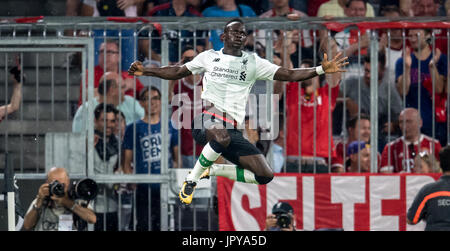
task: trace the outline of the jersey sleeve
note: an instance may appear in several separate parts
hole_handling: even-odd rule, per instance
[[[255,54],[256,72],[256,80],[273,80],[275,74],[280,67],[281,66],[276,65],[265,59],[260,58],[259,56]]]
[[[205,51],[196,56],[193,60],[185,64],[185,65],[189,71],[191,71],[192,74],[200,74],[206,71],[207,60],[209,53],[208,51]]]
[[[389,144],[385,145],[385,146],[381,155],[381,163],[379,168],[379,172],[386,173],[391,173],[394,171],[393,156],[392,150],[393,146],[390,146],[389,148]],[[391,150],[390,159],[389,158],[389,150]]]

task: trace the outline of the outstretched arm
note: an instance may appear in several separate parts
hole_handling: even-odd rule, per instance
[[[13,92],[11,97],[10,104],[0,106],[0,120],[4,119],[3,118],[19,109],[21,100],[22,98],[22,83],[18,82],[15,77],[10,78],[12,79],[14,83]]]
[[[312,78],[319,75],[316,69],[318,67],[287,69],[282,67],[275,73],[274,80],[287,81],[293,82],[300,81]],[[342,53],[339,53],[330,61],[327,60],[327,55],[328,54],[324,53],[324,58],[321,65],[323,72],[328,74],[332,73],[345,72],[342,67],[348,64],[347,57],[341,58]]]
[[[144,67],[140,61],[134,61],[131,65],[128,71],[128,75],[141,76],[155,76],[163,79],[170,80],[176,80],[188,76],[192,74],[187,68],[186,66],[182,65],[183,66],[176,65],[160,67]]]

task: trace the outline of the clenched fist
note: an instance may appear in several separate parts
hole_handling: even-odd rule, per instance
[[[144,72],[144,67],[140,61],[136,61],[134,62],[133,62],[128,70],[128,74],[134,76],[142,76]]]

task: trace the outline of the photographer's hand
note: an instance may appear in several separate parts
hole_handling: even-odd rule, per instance
[[[265,229],[267,230],[271,228],[276,228],[277,226],[277,219],[275,215],[273,214],[271,214],[267,216],[266,221],[266,227]]]
[[[280,228],[280,231],[294,231],[294,228],[292,224],[290,224],[289,228]]]
[[[90,224],[95,224],[96,220],[96,216],[93,210],[87,208],[75,203],[70,197],[69,199],[67,192],[66,193],[64,197],[62,197],[52,196],[51,199],[56,203],[63,206],[68,209],[72,211],[75,214],[79,216],[82,220],[86,221]]]
[[[54,195],[50,197],[57,205],[61,205],[67,208],[67,209],[71,209],[74,206],[75,202],[71,199],[68,196],[67,192],[66,191],[65,196],[61,197],[58,197]]]
[[[49,184],[47,183],[43,184],[42,184],[39,189],[38,194],[36,197],[36,207],[40,208],[42,205],[45,198],[49,196]]]

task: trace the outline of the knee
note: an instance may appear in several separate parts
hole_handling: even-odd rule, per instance
[[[231,138],[227,132],[225,131],[226,132],[217,133],[214,138],[215,141],[224,147],[228,147],[231,141]]]

